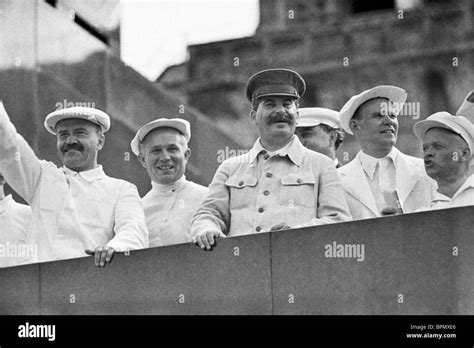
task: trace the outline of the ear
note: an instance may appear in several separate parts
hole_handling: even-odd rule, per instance
[[[145,169],[147,168],[146,165],[145,157],[141,151],[137,157],[140,163]]]
[[[350,128],[353,133],[355,130],[359,129],[359,124],[358,120],[352,119],[350,121]]]
[[[335,146],[335,143],[337,139],[337,132],[334,130],[333,129],[330,133],[330,140],[329,138],[330,144],[331,146]]]
[[[104,134],[101,134],[99,137],[99,139],[97,145],[97,151],[100,151],[103,147],[105,143],[105,138]]]
[[[184,153],[184,157],[186,162],[186,164],[189,159],[191,155],[191,149],[188,147],[186,151]]]
[[[250,117],[251,121],[255,126],[257,122],[256,119],[256,115],[257,115],[256,111],[252,109],[250,113]]]
[[[466,147],[462,150],[461,154],[461,158],[462,162],[467,162],[471,160],[471,152],[469,148],[470,147]]]

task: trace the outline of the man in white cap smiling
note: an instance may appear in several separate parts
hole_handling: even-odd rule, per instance
[[[298,109],[299,117],[296,127],[295,133],[306,148],[323,154],[330,157],[334,162],[337,169],[341,166],[336,157],[336,151],[343,141],[343,134],[340,130],[339,116],[339,112],[326,108],[315,107],[311,108],[302,108]]]
[[[44,125],[48,131],[56,136],[58,154],[63,164],[60,168],[50,162],[38,159],[29,145],[17,132],[1,102],[0,105],[0,168],[11,187],[22,196],[32,209],[32,220],[29,227],[27,244],[36,244],[38,248],[38,256],[30,262],[41,262],[86,256],[86,250],[93,255],[96,266],[102,266],[111,261],[115,251],[124,251],[148,247],[148,236],[143,211],[135,185],[128,182],[107,176],[97,161],[98,152],[102,149],[105,140],[104,133],[110,129],[110,118],[105,112],[92,108],[76,107],[57,110],[46,116]]]
[[[462,116],[454,116],[446,112],[439,112],[430,116],[426,119],[418,122],[414,125],[414,133],[423,143],[424,160],[426,172],[429,176],[437,181],[438,185],[437,193],[429,205],[430,209],[440,209],[470,205],[474,205],[474,175],[470,174],[469,168],[474,150],[474,126],[469,120]]]
[[[347,200],[354,220],[372,218],[399,213],[407,213],[412,212],[430,202],[436,185],[425,173],[422,159],[406,155],[399,151],[395,146],[398,134],[398,115],[408,95],[400,87],[381,85],[365,91],[351,98],[343,107],[340,112],[340,118],[341,126],[347,133],[355,135],[361,149],[352,161],[339,169]]]
[[[305,91],[305,82],[299,74],[291,70],[283,69],[271,69],[258,72],[247,81],[246,96],[252,104],[250,118],[260,135],[251,150],[246,154],[228,159],[220,165],[209,187],[209,193],[193,217],[192,232],[196,242],[203,249],[210,250],[215,244],[215,238],[260,233],[285,229],[346,221],[351,219],[345,199],[340,181],[333,163],[328,157],[305,148],[294,134],[298,115],[297,111],[298,101]]]
[[[185,174],[186,166],[191,153],[188,143],[191,137],[191,129],[188,121],[180,118],[169,119],[161,118],[146,124],[138,130],[131,144],[132,150],[142,165],[146,169],[151,180],[152,188],[142,200],[149,236],[150,247],[162,246],[183,243],[188,243],[192,241],[191,232],[191,217],[207,193],[207,188],[186,179]]]
[[[29,206],[15,202],[11,195],[5,196],[4,188],[5,180],[0,171],[0,245],[2,251],[6,251],[11,246],[17,250],[21,249],[21,246],[26,244],[27,228],[31,218],[31,210]],[[0,267],[7,267],[16,265],[22,262],[23,255],[16,253],[1,252],[0,255]]]

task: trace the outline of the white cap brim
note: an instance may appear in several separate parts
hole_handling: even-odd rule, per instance
[[[143,126],[138,130],[130,144],[133,153],[137,156],[139,155],[139,145],[145,138],[150,132],[158,128],[171,128],[175,129],[181,133],[185,138],[189,142],[191,135],[190,123],[186,120],[178,118],[171,119],[163,118],[158,119],[148,123]]]
[[[421,141],[425,134],[429,129],[436,128],[441,128],[449,130],[461,136],[468,145],[473,156],[474,152],[474,146],[473,142],[474,136],[474,125],[463,116],[456,116],[452,115],[447,112],[439,112],[430,116],[426,119],[416,123],[413,128],[414,133]]]
[[[470,91],[464,100],[462,104],[456,113],[456,115],[465,117],[472,123],[474,123],[474,91]]]
[[[73,107],[57,110],[47,115],[44,122],[44,126],[49,133],[56,135],[56,126],[59,121],[67,119],[80,119],[85,120],[100,126],[103,132],[107,132],[110,128],[110,116],[106,113],[98,109],[86,107]]]
[[[340,128],[339,117],[339,112],[330,109],[324,108],[315,107],[313,108],[302,108],[297,110],[299,115],[296,127],[313,127],[322,124],[328,125],[332,128]]]

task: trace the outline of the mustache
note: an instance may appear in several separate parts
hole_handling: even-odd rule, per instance
[[[61,150],[64,153],[70,150],[74,150],[82,152],[83,150],[84,152],[84,148],[81,144],[77,143],[74,143],[76,144],[67,144],[62,147]]]
[[[289,124],[290,124],[293,122],[293,118],[289,112],[285,111],[283,112],[275,112],[270,114],[268,120],[268,124],[270,124],[280,122],[285,122]]]

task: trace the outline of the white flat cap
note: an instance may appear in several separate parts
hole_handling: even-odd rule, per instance
[[[190,123],[186,120],[179,118],[167,119],[169,118],[161,118],[150,122],[141,127],[137,132],[131,143],[132,152],[137,156],[139,155],[139,145],[150,132],[155,129],[164,127],[176,129],[178,131],[182,134],[189,143],[191,136],[191,130]]]
[[[317,107],[311,108],[302,108],[298,109],[299,117],[296,127],[311,127],[316,126],[320,124],[324,124],[329,126],[332,128],[340,128],[339,116],[339,112],[330,109]]]
[[[386,98],[397,106],[396,111],[397,116],[402,106],[406,102],[407,94],[404,89],[395,86],[385,85],[380,85],[354,96],[344,105],[340,111],[340,123],[342,128],[349,134],[353,134],[350,128],[350,121],[359,107],[360,106],[367,101],[379,97]]]
[[[465,99],[464,100],[461,106],[456,113],[456,115],[465,117],[473,123],[474,123],[474,90],[470,92],[469,92]]]
[[[57,110],[48,114],[45,119],[44,124],[45,128],[52,134],[56,134],[56,124],[60,121],[66,119],[82,119],[93,123],[99,125],[104,133],[110,129],[110,118],[108,114],[98,109],[87,107],[71,107]]]
[[[465,140],[468,145],[472,156],[474,153],[474,126],[469,120],[462,116],[454,116],[447,112],[439,112],[430,116],[426,119],[418,122],[415,124],[413,129],[416,136],[421,140],[427,131],[432,128],[440,128],[447,129],[461,136]]]

